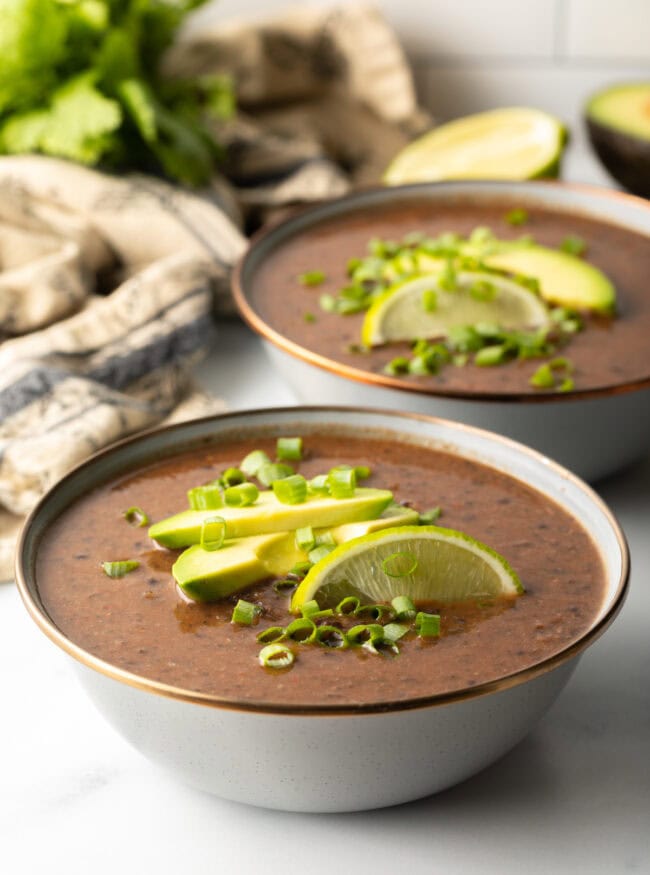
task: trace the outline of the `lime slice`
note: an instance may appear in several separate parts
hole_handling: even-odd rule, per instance
[[[549,321],[548,309],[538,295],[519,283],[497,274],[466,271],[455,275],[455,290],[449,291],[441,288],[441,273],[423,274],[394,285],[375,300],[366,313],[362,327],[361,335],[363,344],[372,347],[391,342],[446,337],[451,327],[485,322],[496,323],[505,330],[533,329],[545,326]]]
[[[562,152],[566,139],[566,132],[561,122],[552,116],[534,109],[517,107],[496,110],[467,116],[445,124],[419,138],[399,152],[385,172],[384,182],[389,185],[456,179],[490,179],[523,180],[557,175]]]
[[[414,601],[454,602],[468,599],[516,596],[524,591],[519,578],[504,558],[485,545],[460,532],[435,526],[403,526],[373,533],[340,545],[312,567],[293,595],[291,610],[298,613],[304,603],[316,598],[321,608],[337,605],[346,596],[354,596],[367,603],[388,602],[398,595],[407,595]]]

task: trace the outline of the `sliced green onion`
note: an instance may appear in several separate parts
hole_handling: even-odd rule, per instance
[[[240,464],[239,468],[247,477],[256,476],[260,468],[264,465],[270,464],[270,460],[268,456],[264,451],[258,450],[254,450],[245,457]]]
[[[333,547],[336,546],[336,542],[330,530],[326,530],[317,535],[315,539],[315,546],[320,546],[324,545]]]
[[[200,544],[201,548],[207,551],[215,551],[221,548],[225,539],[226,531],[226,521],[221,517],[215,516],[206,519],[201,523]]]
[[[326,474],[322,474],[316,476],[309,481],[308,486],[309,492],[315,494],[325,495],[329,494],[328,476]]]
[[[282,503],[291,505],[303,503],[307,497],[307,481],[301,474],[293,474],[282,479],[274,480],[271,485],[276,498]]]
[[[419,519],[418,521],[419,525],[429,525],[433,523],[441,516],[442,512],[441,507],[437,506],[438,507],[431,508],[419,514]]]
[[[136,569],[140,566],[140,562],[136,560],[119,560],[121,561],[102,562],[102,568],[106,575],[112,578],[120,578],[124,576],[128,573]]]
[[[286,632],[284,628],[279,626],[271,626],[258,633],[256,637],[258,642],[265,644],[277,642],[283,640],[286,636]]]
[[[404,374],[409,372],[409,361],[407,357],[399,356],[394,358],[385,365],[383,370],[387,374],[393,376]]]
[[[357,597],[349,596],[339,602],[335,609],[335,613],[342,615],[354,615],[360,606],[360,601]]]
[[[416,616],[415,623],[416,630],[419,636],[423,638],[439,637],[440,633],[440,616],[437,614],[432,614],[424,612],[418,612]]]
[[[473,283],[470,287],[469,291],[472,298],[479,301],[493,301],[497,294],[497,287],[491,282],[483,280],[480,280]]]
[[[312,526],[298,528],[295,532],[295,543],[297,548],[306,552],[308,552],[314,548],[316,544],[316,538],[314,534]]]
[[[294,474],[294,469],[289,465],[282,463],[264,463],[258,470],[255,476],[264,486],[269,487],[277,480],[282,480]]]
[[[189,489],[187,494],[189,505],[192,510],[211,510],[219,508],[223,506],[223,500],[220,488],[216,485],[211,484]]]
[[[303,320],[307,323],[313,323],[317,321],[317,319],[313,312],[307,311],[303,314]]]
[[[520,226],[525,224],[528,220],[528,212],[522,208],[517,208],[508,212],[505,217],[505,221],[512,226]]]
[[[219,480],[219,481],[223,486],[228,487],[238,485],[244,483],[246,480],[246,476],[243,471],[238,468],[230,467],[224,471]]]
[[[298,585],[298,581],[294,579],[290,578],[283,578],[278,580],[273,583],[273,588],[278,594],[292,592],[296,589]]]
[[[508,349],[505,344],[487,346],[476,352],[474,360],[475,364],[482,367],[488,367],[500,364],[504,361],[507,355]]]
[[[278,643],[272,643],[266,645],[259,653],[258,658],[261,665],[268,668],[279,669],[287,668],[293,664],[295,657],[292,651],[285,645]]]
[[[305,576],[311,568],[313,564],[311,561],[303,561],[295,564],[292,568],[289,573],[294,574],[301,577]]]
[[[553,388],[555,385],[555,377],[549,363],[542,363],[535,371],[529,380],[530,385],[536,388]]]
[[[360,624],[354,626],[346,632],[346,636],[350,645],[354,646],[358,646],[370,643],[374,643],[383,639],[383,626],[380,624]]]
[[[261,608],[257,605],[241,599],[239,599],[234,607],[231,619],[231,623],[241,625],[250,626],[254,623],[261,612]]]
[[[367,479],[372,474],[371,468],[367,466],[355,466],[354,469],[355,476],[357,480]]]
[[[226,489],[224,493],[224,498],[226,505],[233,507],[244,507],[253,505],[257,500],[259,496],[259,489],[252,483],[247,482],[231,486]]]
[[[560,383],[557,388],[557,391],[562,393],[572,391],[575,387],[574,380],[570,377],[565,377]]]
[[[359,618],[365,618],[373,620],[380,620],[385,617],[393,615],[392,608],[384,604],[371,604],[367,605],[360,605],[355,612],[355,616]]]
[[[410,629],[409,625],[395,622],[384,624],[383,629],[384,638],[391,642],[395,642],[407,634]]]
[[[337,303],[336,299],[333,295],[329,294],[322,294],[319,299],[319,304],[322,310],[326,312],[336,312],[337,308]]]
[[[326,278],[325,272],[318,270],[313,270],[302,273],[298,276],[298,280],[302,285],[311,286],[316,286],[322,284]]]
[[[436,291],[432,289],[425,289],[422,293],[422,297],[421,301],[423,310],[426,312],[433,312],[437,309],[438,299]]]
[[[356,485],[356,475],[354,469],[339,466],[331,469],[328,474],[328,482],[330,493],[334,499],[346,499],[354,496]]]
[[[396,620],[413,620],[418,612],[413,601],[407,596],[402,596],[394,597],[391,602],[395,615]]]
[[[311,600],[302,605],[301,609],[301,613],[303,617],[314,620],[332,616],[334,612],[331,608],[321,609],[317,601],[315,600]]]
[[[308,552],[309,559],[312,564],[315,564],[330,554],[335,547],[333,545],[325,544],[321,544]]]
[[[441,289],[448,291],[457,291],[457,276],[452,259],[448,258],[444,269],[440,273],[438,279],[438,284]]]
[[[131,525],[138,527],[146,526],[149,522],[149,517],[139,506],[132,506],[125,511],[123,515],[126,521]]]
[[[578,235],[569,235],[563,239],[563,240],[559,247],[561,251],[577,256],[581,256],[586,252],[587,246],[586,242]]]
[[[321,625],[316,628],[316,641],[321,645],[335,649],[344,649],[348,647],[348,642],[346,634],[342,630],[335,626],[329,625]]]
[[[394,578],[405,577],[414,573],[418,566],[418,561],[415,555],[406,551],[398,551],[391,554],[382,561],[381,566],[383,572],[388,576]]]
[[[313,642],[316,638],[317,630],[316,624],[310,619],[306,617],[302,617],[293,621],[286,628],[285,632],[288,639],[304,644]]]
[[[301,437],[281,437],[277,439],[276,450],[277,458],[281,460],[296,460],[298,461],[302,459],[303,441]]]

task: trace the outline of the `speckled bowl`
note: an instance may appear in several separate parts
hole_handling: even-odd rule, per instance
[[[645,456],[650,446],[650,356],[632,379],[563,394],[534,392],[523,377],[520,393],[471,389],[456,381],[451,388],[435,380],[388,375],[367,365],[364,356],[340,356],[333,350],[313,349],[307,337],[310,326],[297,327],[289,337],[265,310],[265,294],[259,279],[266,266],[281,256],[285,247],[321,229],[327,238],[335,233],[335,222],[364,223],[365,239],[385,234],[386,217],[394,207],[425,216],[425,210],[443,215],[459,203],[473,207],[498,205],[502,212],[523,207],[533,214],[536,208],[613,225],[648,237],[637,256],[647,260],[650,249],[650,202],[603,188],[547,182],[449,182],[370,189],[309,208],[264,231],[255,238],[234,272],[233,289],[239,311],[248,324],[261,336],[272,363],[302,403],[369,405],[433,415],[496,431],[539,450],[589,481],[595,481]],[[288,275],[284,266],[275,278],[288,296],[297,295],[304,301],[309,292],[296,286],[296,277]],[[393,236],[419,229],[417,225],[402,224]],[[644,301],[645,279],[636,300]],[[315,263],[311,266],[329,270],[330,264]],[[341,271],[342,256],[332,268]],[[317,296],[311,305],[318,312]],[[571,356],[570,345],[565,354]]]
[[[623,533],[603,502],[581,480],[537,453],[507,439],[477,429],[427,417],[369,410],[355,411],[338,408],[291,408],[230,414],[162,429],[119,443],[76,468],[49,492],[27,520],[17,554],[17,582],[27,610],[44,633],[70,656],[84,689],[109,722],[142,753],[183,781],[228,799],[276,809],[328,812],[370,809],[412,800],[442,790],[473,775],[503,755],[526,735],[564,687],[584,650],[605,631],[621,607],[627,590],[629,558]],[[253,437],[288,428],[303,433],[340,430],[343,419],[346,429],[441,448],[514,476],[562,506],[588,529],[601,553],[606,575],[606,593],[592,625],[581,638],[548,659],[490,683],[422,700],[356,707],[332,706],[271,708],[242,698],[234,701],[164,685],[108,664],[78,646],[54,625],[40,599],[35,570],[39,541],[68,504],[106,481],[172,453],[214,443],[229,435]]]

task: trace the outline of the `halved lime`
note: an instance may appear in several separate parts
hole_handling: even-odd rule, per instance
[[[367,603],[388,602],[398,595],[407,595],[414,601],[452,602],[470,599],[516,596],[524,591],[521,581],[505,559],[490,548],[461,532],[435,526],[404,526],[373,533],[340,545],[312,567],[293,595],[291,606],[292,611],[299,613],[303,604],[315,598],[322,608],[335,605],[348,596],[354,596]]]
[[[534,329],[548,325],[549,315],[546,306],[537,294],[519,283],[497,274],[465,271],[455,275],[453,291],[443,288],[444,281],[440,272],[423,274],[394,285],[375,300],[365,315],[361,333],[363,344],[370,347],[397,341],[446,337],[451,327],[486,322],[495,323],[505,330]]]
[[[558,175],[559,165],[566,138],[566,130],[558,119],[539,110],[521,107],[512,107],[474,114],[444,124],[414,141],[397,154],[384,174],[384,182],[389,185],[456,179],[491,179],[524,180]]]

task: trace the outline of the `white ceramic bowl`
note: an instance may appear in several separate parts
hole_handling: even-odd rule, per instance
[[[357,366],[320,354],[280,332],[261,315],[256,287],[258,271],[284,244],[323,223],[330,227],[331,220],[372,213],[381,218],[383,208],[413,199],[425,201],[432,211],[443,210],[459,201],[477,204],[503,203],[535,211],[535,206],[606,222],[648,236],[647,248],[639,256],[647,259],[650,248],[650,203],[640,198],[593,187],[544,182],[519,183],[489,182],[450,182],[388,188],[370,189],[303,211],[257,236],[234,273],[233,288],[240,314],[263,339],[271,361],[301,402],[361,406],[370,405],[437,416],[492,430],[536,448],[591,482],[646,456],[650,445],[650,353],[645,371],[633,381],[601,389],[588,389],[565,394],[536,393],[528,389],[521,395],[437,389],[413,379],[394,377],[364,369],[362,356]],[[287,296],[295,291],[295,279],[286,278]]]
[[[18,550],[17,581],[27,609],[42,631],[69,655],[85,690],[109,722],[143,754],[186,782],[213,794],[243,802],[277,809],[326,812],[369,809],[408,801],[436,792],[465,779],[492,763],[521,740],[556,698],[568,680],[582,652],[607,628],[621,607],[626,592],[630,561],[623,533],[604,504],[581,480],[537,453],[502,437],[442,420],[382,411],[357,411],[328,408],[291,408],[232,414],[158,430],[121,443],[81,465],[54,487],[29,517]],[[138,468],[174,451],[217,442],[230,433],[254,437],[281,429],[299,429],[301,434],[340,429],[344,419],[346,429],[386,437],[405,436],[408,441],[441,448],[481,462],[528,483],[579,519],[591,534],[602,555],[606,576],[606,594],[590,629],[575,643],[543,662],[493,682],[449,695],[434,696],[415,707],[406,702],[383,710],[376,706],[351,708],[263,709],[245,700],[227,702],[148,680],[106,663],[76,645],[53,624],[40,601],[35,574],[35,561],[41,538],[63,509],[76,498],[129,469]]]

